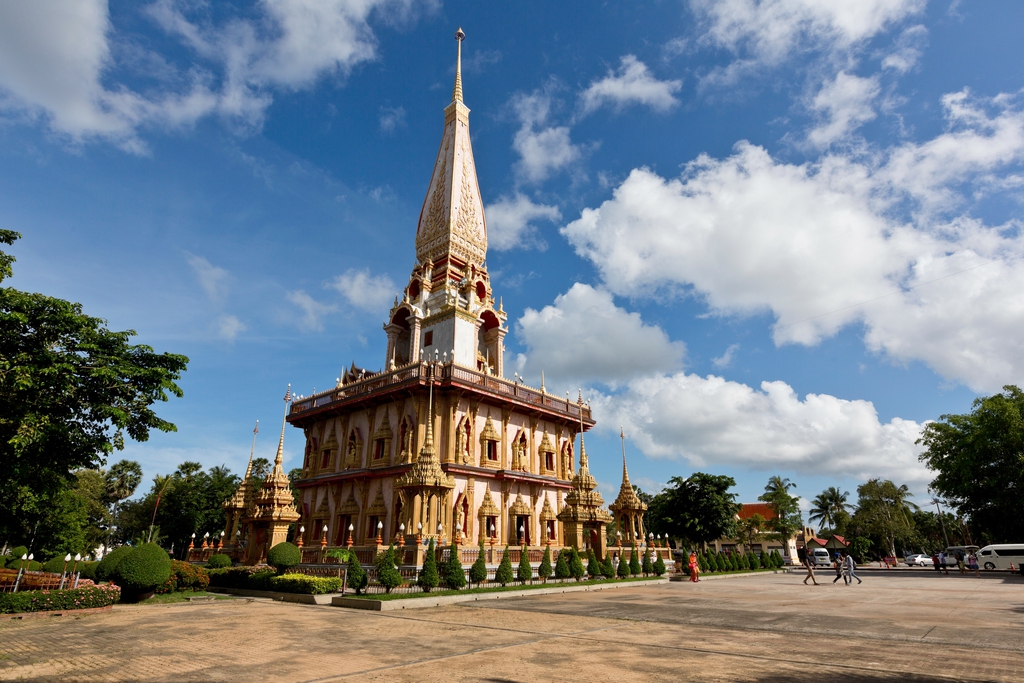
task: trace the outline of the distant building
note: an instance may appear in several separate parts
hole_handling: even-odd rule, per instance
[[[751,551],[761,554],[777,551],[782,555],[795,559],[797,555],[797,541],[795,537],[790,539],[788,545],[784,545],[781,540],[769,540],[769,534],[766,529],[752,544],[743,538],[719,539],[710,544],[716,551],[728,553],[736,552],[745,553]],[[768,503],[757,503],[744,503],[736,516],[737,521],[751,518],[756,514],[760,514],[767,522],[776,516]]]

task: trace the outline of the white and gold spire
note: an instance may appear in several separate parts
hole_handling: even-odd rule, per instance
[[[455,34],[458,47],[456,71],[451,103],[445,109],[445,123],[441,144],[419,219],[416,235],[417,257],[420,263],[439,263],[447,258],[464,266],[470,264],[482,265],[486,258],[487,243],[486,224],[469,131],[469,109],[464,105],[461,74],[461,45],[465,35],[461,28]]]

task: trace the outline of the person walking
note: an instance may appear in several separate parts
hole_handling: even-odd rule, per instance
[[[699,563],[695,551],[691,551],[689,557],[690,581],[693,582],[699,582]]]
[[[948,567],[946,563],[946,554],[944,551],[940,551],[938,555],[939,565],[944,574],[948,576]]]
[[[932,556],[933,567],[936,572],[941,571],[940,563],[938,553],[933,553]]]
[[[976,553],[972,552],[968,557],[968,561],[969,569],[975,573],[976,577],[980,578],[980,574],[978,560]]]
[[[844,566],[841,560],[839,552],[837,551],[834,556],[833,561],[833,565],[835,569],[836,575],[833,581],[833,585],[839,580],[844,577]]]
[[[812,558],[810,553],[806,553],[804,561],[807,569],[807,574],[803,582],[806,586],[808,578],[812,581],[815,586],[819,585],[816,580],[814,575]]]
[[[962,551],[957,551],[955,556],[958,569],[961,575],[966,575],[967,571],[964,552]]]
[[[847,573],[847,581],[848,585],[852,585],[852,580],[856,579],[859,585],[863,582],[856,573],[856,563],[851,553],[847,553],[845,558],[845,562]]]

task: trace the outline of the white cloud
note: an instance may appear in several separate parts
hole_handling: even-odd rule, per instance
[[[215,323],[216,332],[218,336],[228,341],[232,342],[237,338],[238,334],[247,330],[247,326],[234,315],[221,315]]]
[[[610,105],[618,109],[630,104],[641,104],[663,113],[679,103],[673,95],[681,89],[681,81],[675,80],[661,81],[652,76],[647,66],[633,55],[626,55],[621,58],[621,64],[618,72],[610,71],[605,78],[594,82],[580,95],[581,106],[583,115],[588,114],[605,105]]]
[[[762,66],[774,66],[783,62],[793,54],[813,50],[824,52],[827,58],[841,61],[849,51],[924,9],[927,0],[834,0],[822,3],[818,0],[689,0],[703,32],[701,42],[715,47],[724,48],[736,54],[738,59],[729,66],[710,75],[709,80],[725,83],[733,82],[746,71]]]
[[[696,468],[725,465],[763,470],[791,469],[803,474],[846,476],[860,479],[884,477],[923,488],[932,476],[917,458],[920,448],[914,444],[922,425],[898,418],[882,424],[871,401],[846,400],[827,395],[808,394],[802,401],[785,382],[762,382],[759,390],[715,376],[702,377],[680,373],[670,375],[660,374],[632,380],[625,391],[612,395],[597,393],[592,402],[600,429],[614,429],[621,425],[647,457],[681,460]]]
[[[322,319],[328,314],[336,311],[337,307],[333,305],[323,304],[315,300],[303,290],[288,291],[285,298],[299,308],[302,314],[299,323],[302,329],[313,332],[322,331],[324,327]]]
[[[567,388],[591,381],[612,384],[623,382],[642,374],[673,371],[681,367],[685,353],[685,345],[680,342],[672,342],[660,327],[644,324],[639,315],[616,306],[611,293],[576,282],[566,293],[556,297],[554,304],[537,311],[528,307],[516,325],[516,338],[529,349],[521,369],[537,378],[544,370],[549,387]]]
[[[880,91],[879,77],[864,78],[844,72],[839,72],[834,79],[824,84],[811,103],[811,109],[824,116],[824,120],[807,134],[808,141],[816,148],[826,148],[834,142],[844,139],[860,126],[876,117],[873,104]]]
[[[357,270],[349,269],[344,273],[335,277],[333,281],[329,282],[326,286],[339,292],[348,302],[353,307],[368,311],[379,311],[387,308],[398,289],[394,282],[386,275],[373,276],[368,269]]]
[[[386,21],[415,16],[412,4],[382,0],[266,0],[258,4],[259,16],[249,19],[231,18],[218,25],[191,19],[190,15],[205,15],[203,4],[158,0],[147,8],[148,14],[191,51],[178,66],[158,54],[140,61],[161,64],[161,69],[143,74],[159,83],[144,93],[134,91],[116,79],[131,64],[117,64],[110,45],[123,38],[112,25],[107,0],[37,0],[33,1],[0,3],[0,106],[44,119],[52,130],[78,142],[105,138],[136,154],[147,151],[137,132],[145,126],[181,127],[215,112],[256,128],[272,100],[271,89],[304,89],[326,75],[346,76],[356,65],[376,58],[376,38],[369,24],[372,15]]]
[[[379,116],[379,126],[382,133],[386,134],[390,134],[398,129],[406,127],[406,110],[402,107],[387,107],[381,106]]]
[[[582,149],[571,142],[569,127],[548,125],[553,101],[549,92],[538,90],[528,95],[520,94],[513,99],[512,106],[521,125],[513,140],[513,147],[521,158],[516,164],[517,175],[523,180],[533,183],[545,180],[556,172],[566,169],[582,158]]]
[[[489,248],[500,251],[521,247],[529,247],[536,246],[542,248],[546,246],[544,240],[537,235],[533,222],[539,219],[555,222],[562,218],[558,207],[534,203],[526,196],[517,192],[514,197],[503,197],[493,204],[486,207]]]
[[[735,352],[740,348],[740,344],[731,344],[721,356],[712,359],[712,363],[719,368],[726,368],[731,365]]]
[[[228,271],[220,267],[212,265],[207,259],[197,255],[188,254],[188,262],[195,272],[201,286],[211,301],[215,303],[223,302],[228,290],[228,284],[231,277]]]
[[[963,92],[943,98],[950,129],[931,140],[901,145],[866,161],[839,154],[824,155],[818,162],[795,165],[774,161],[764,149],[741,141],[725,160],[699,156],[679,179],[665,179],[645,169],[635,169],[600,208],[586,210],[562,231],[580,254],[594,262],[610,292],[628,296],[645,296],[659,290],[693,291],[719,314],[742,315],[771,311],[776,318],[775,343],[815,344],[850,323],[863,322],[867,346],[899,361],[922,360],[943,375],[983,392],[1024,380],[1024,341],[1016,331],[1024,327],[1024,303],[1018,295],[1024,285],[1024,231],[1015,223],[992,227],[968,216],[951,213],[969,192],[974,200],[998,186],[998,174],[1024,161],[1024,116],[1009,96],[974,102]]]
[[[917,25],[904,30],[896,42],[892,51],[884,57],[881,64],[884,69],[891,69],[901,74],[909,71],[917,65],[927,41],[928,32],[925,26]]]

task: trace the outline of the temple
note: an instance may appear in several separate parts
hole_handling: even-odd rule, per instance
[[[406,564],[418,563],[427,538],[445,544],[526,547],[538,561],[545,545],[592,548],[604,557],[607,525],[612,519],[589,471],[582,435],[595,424],[586,401],[548,394],[542,378],[540,389],[504,377],[503,363],[507,316],[493,292],[487,269],[487,225],[469,133],[469,109],[462,98],[461,29],[457,32],[458,52],[452,101],[445,107],[442,137],[415,232],[416,264],[382,326],[388,342],[379,373],[349,366],[331,389],[292,401],[285,420],[305,435],[301,475],[291,483],[298,503],[294,510],[279,485],[280,446],[273,473],[261,484],[246,479],[228,503],[227,541],[249,564],[261,561],[269,545],[282,538],[281,526],[293,523],[295,543],[309,550],[340,546],[354,548],[362,561],[370,561],[381,545],[392,543],[407,549]],[[616,502],[627,542],[643,542],[642,503],[634,495],[624,468],[623,491]],[[579,436],[579,468],[575,467],[575,440]]]

